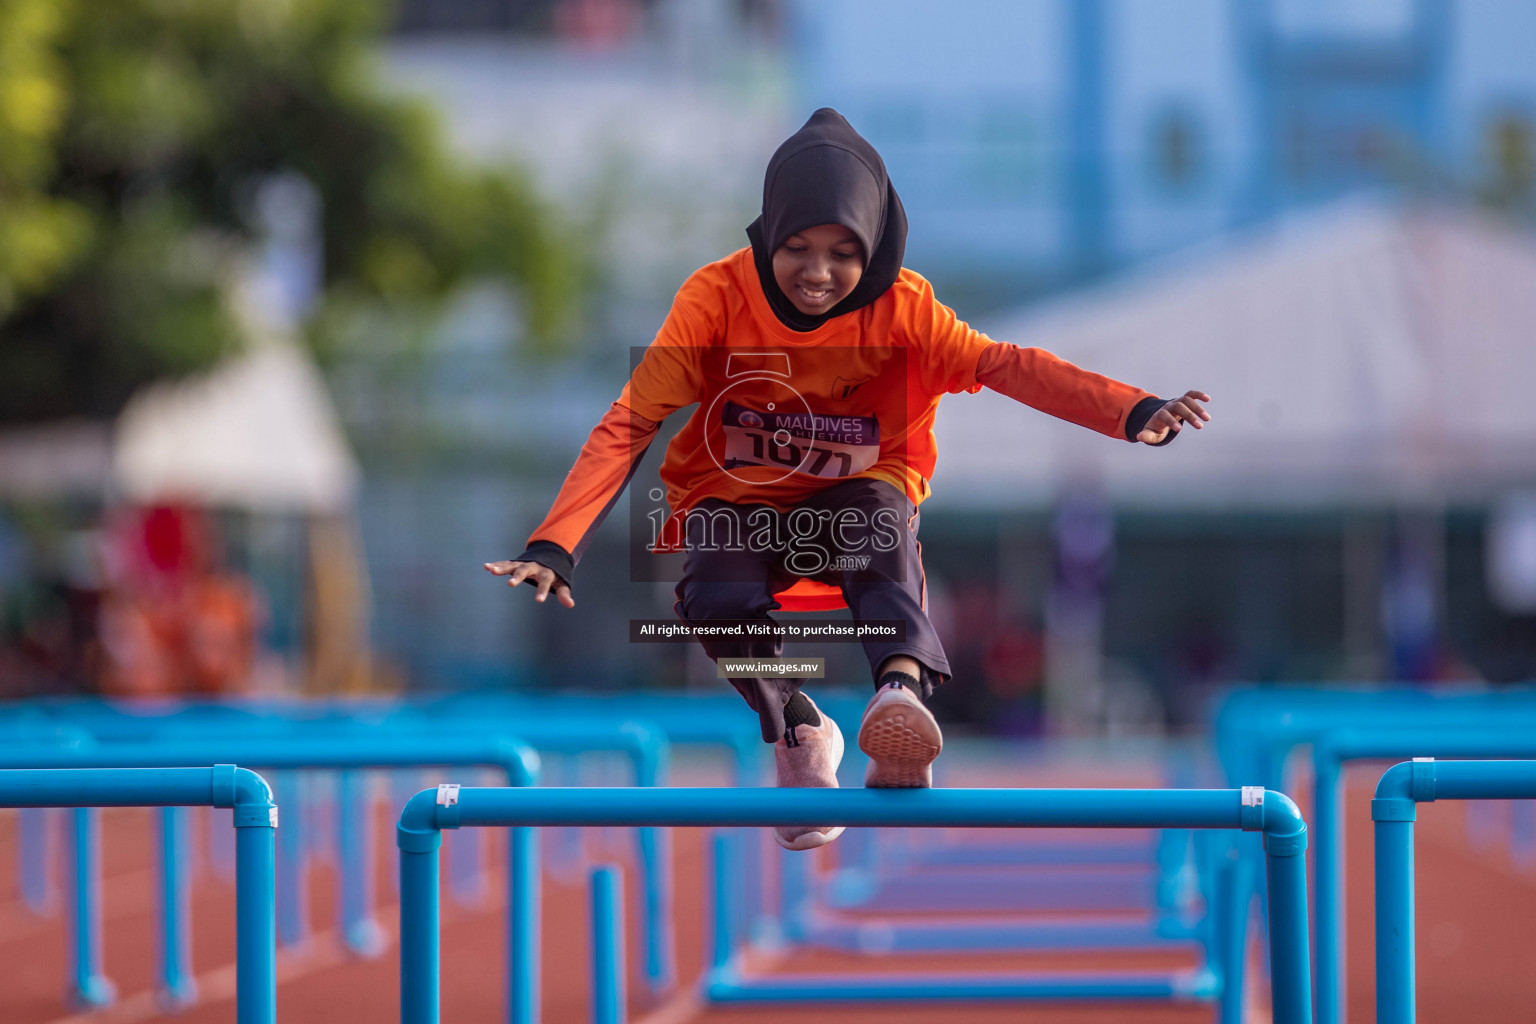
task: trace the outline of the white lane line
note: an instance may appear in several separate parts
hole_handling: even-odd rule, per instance
[[[305,948],[293,950],[278,949],[276,959],[276,980],[278,985],[350,961],[353,957],[346,951],[340,931],[333,928],[311,936]],[[53,1020],[48,1024],[136,1024],[168,1015],[159,1002],[157,989],[150,989],[123,998],[108,1008],[72,1014]],[[236,964],[229,963],[194,976],[199,1007],[236,998],[237,991]],[[494,914],[505,907],[501,886],[493,884],[486,898],[472,907],[460,907],[447,900],[442,907],[441,924],[445,925],[483,914]],[[386,931],[389,944],[398,944],[397,929],[389,922],[398,920],[398,902],[375,907],[374,917]]]
[[[276,959],[276,979],[278,984],[342,963],[347,959],[340,936],[334,929],[312,937],[310,947],[301,951],[279,950]],[[151,989],[133,994],[104,1009],[87,1011],[58,1018],[49,1024],[132,1024],[169,1015],[159,1002],[157,990]],[[234,999],[237,993],[237,964],[229,963],[196,975],[195,982],[198,993],[198,1006]]]
[[[703,981],[702,976],[692,984],[679,987],[677,993],[653,1011],[635,1017],[631,1024],[686,1024],[708,1009],[699,990]],[[770,973],[786,959],[782,952],[748,949],[737,964],[738,969],[747,971],[755,975]]]
[[[352,960],[337,929],[331,929],[312,936],[306,949],[277,951],[276,978],[278,985]],[[153,988],[122,998],[110,1007],[73,1014],[52,1020],[47,1024],[135,1024],[168,1016]],[[705,1010],[696,984],[684,986],[655,1010],[633,1017],[633,1024],[685,1024]],[[237,990],[236,964],[228,963],[195,976],[199,1007],[236,998]],[[489,893],[473,907],[460,907],[445,899],[442,909],[441,925],[489,913],[494,914],[505,907],[504,893],[494,873]],[[397,931],[389,922],[398,920],[398,903],[376,906],[374,916],[387,931],[390,944],[398,943]],[[770,970],[782,957],[776,954],[758,952],[748,958],[753,969]]]
[[[632,1019],[632,1024],[683,1024],[697,1016],[704,1008],[696,985],[683,987],[668,1000],[651,1012],[639,1015]]]

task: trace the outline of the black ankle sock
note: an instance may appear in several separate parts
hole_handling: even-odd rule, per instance
[[[803,724],[815,727],[821,725],[821,719],[814,704],[802,693],[797,691],[784,706],[783,715],[786,730],[792,730],[795,726]]]
[[[921,699],[921,684],[918,678],[909,673],[896,670],[889,670],[882,674],[876,683],[877,690],[889,685],[894,685],[906,688],[910,690]]]

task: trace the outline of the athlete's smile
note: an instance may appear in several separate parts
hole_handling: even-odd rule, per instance
[[[773,254],[773,269],[775,280],[785,295],[800,312],[810,315],[819,315],[828,312],[851,293],[862,277],[863,257],[862,246],[852,231],[840,225],[830,224],[805,229],[791,236]]]

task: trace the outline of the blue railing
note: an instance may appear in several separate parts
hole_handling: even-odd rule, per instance
[[[746,977],[739,968],[752,923],[784,923],[769,939],[858,946],[856,926],[819,911],[809,918],[795,901],[818,898],[834,909],[892,877],[935,880],[948,870],[945,907],[966,910],[964,872],[944,865],[995,853],[964,848],[932,849],[908,842],[872,844],[870,829],[856,829],[837,848],[840,873],[782,887],[782,900],[764,901],[761,834],[727,833],[716,837],[715,946],[703,993],[713,1002],[764,1002],[933,998],[1124,998],[1221,999],[1223,1015],[1241,997],[1244,925],[1220,909],[1242,913],[1261,870],[1257,840],[1241,839],[1242,858],[1227,855],[1234,838],[1208,833],[1191,858],[1187,841],[1169,832],[1159,848],[1079,847],[1088,855],[1124,861],[1120,890],[1145,876],[1137,907],[1160,915],[1137,923],[1078,918],[981,927],[960,917],[943,927],[882,925],[894,948],[1101,947],[1172,941],[1203,946],[1205,967],[1156,975],[923,977],[892,984],[854,976]],[[730,750],[738,785],[756,777],[766,750],[732,701],[708,701],[681,726],[623,725],[616,715],[658,711],[656,701],[615,698],[607,701],[531,700],[452,701],[434,705],[189,707],[139,716],[101,705],[60,706],[48,747],[18,748],[48,731],[0,721],[8,743],[0,764],[36,767],[205,765],[215,761],[297,770],[404,766],[497,766],[496,757],[477,754],[493,729],[555,753],[618,749],[632,760],[637,784],[663,782],[668,742],[701,742]],[[1310,746],[1315,772],[1317,1014],[1322,1023],[1343,1018],[1341,775],[1347,762],[1424,755],[1451,757],[1536,756],[1536,695],[1528,691],[1434,694],[1402,690],[1351,693],[1278,690],[1234,698],[1217,734],[1232,781],[1268,795],[1257,818],[1277,815],[1287,758]],[[531,829],[538,826],[636,825],[642,875],[632,893],[645,928],[638,952],[653,996],[672,982],[671,895],[665,889],[665,825],[762,826],[831,810],[850,825],[871,825],[875,808],[901,815],[896,827],[962,825],[1143,827],[1264,830],[1253,817],[1194,825],[1164,818],[1114,822],[1054,819],[1063,807],[1045,803],[1008,804],[1008,820],[985,820],[964,789],[909,793],[731,790],[547,790],[570,795],[577,810],[557,813],[523,793],[503,810],[547,816],[519,823],[472,820],[479,794],[505,791],[464,788],[436,826],[514,824],[508,908],[510,1019],[525,1024],[538,1018],[538,873]],[[110,985],[100,973],[96,820],[87,806],[76,809],[77,898],[73,903],[76,999],[85,1004],[109,999]],[[163,886],[162,991],[168,1003],[190,999],[185,867],[168,852],[186,840],[177,810],[167,809],[161,824]],[[314,844],[287,828],[279,834],[277,936],[302,915],[299,866]],[[1175,810],[1219,792],[1230,807],[1238,791],[1234,790],[1027,791],[1030,800],[1059,792],[1103,815],[1092,794],[1168,795]],[[342,870],[342,920],[349,940],[372,922],[368,895],[347,884],[371,877],[368,871]],[[336,797],[337,841],[352,853],[372,848],[366,835],[349,833],[341,818],[357,803],[345,782]],[[1202,886],[1193,903],[1166,902],[1161,887],[1197,869]],[[622,893],[618,876],[599,873],[591,882],[613,916]],[[1277,1006],[1289,990],[1272,912],[1270,926]],[[594,923],[599,963],[623,962],[618,934],[604,937]],[[40,852],[35,820],[22,827],[21,859],[34,867]],[[608,977],[600,1002],[623,1007],[622,977]],[[1271,907],[1275,907],[1275,852],[1289,842],[1269,830]],[[1004,860],[1038,861],[1041,850],[1014,847]],[[359,763],[353,743],[373,744],[381,755]],[[283,789],[293,776],[275,778],[286,813],[297,820]],[[28,876],[22,893],[34,904],[44,893]],[[808,868],[810,858],[785,855],[785,870]],[[623,807],[587,803],[615,793]],[[1007,790],[987,790],[985,800],[1014,799]],[[481,847],[456,842],[455,855]]]
[[[0,752],[0,768],[174,768],[225,761],[278,769],[365,768],[437,766],[498,768],[505,772],[509,785],[526,786],[536,782],[538,758],[526,745],[508,738],[382,736],[374,738],[340,736],[323,742],[269,738],[173,741],[34,750],[23,747]],[[99,1006],[111,1002],[112,987],[102,971],[100,949],[101,918],[99,869],[94,815],[80,813],[75,823],[75,896],[72,917],[72,997],[82,1005]],[[180,829],[173,808],[168,808],[162,826],[161,999],[169,1007],[189,1004],[195,997],[190,966],[189,926],[190,880],[182,868],[175,833]],[[296,934],[304,915],[300,852],[290,850],[282,862],[278,904],[280,933],[285,923],[290,935]],[[344,920],[345,928],[357,930],[372,921],[367,887],[371,879],[362,871],[345,871],[342,878],[343,902],[352,915]],[[512,871],[532,870],[517,859],[526,856],[536,865],[530,836],[514,837]],[[301,833],[290,827],[284,839]]]
[[[443,786],[416,794],[403,810],[397,830],[401,877],[401,1024],[436,1024],[440,1014],[440,961],[439,852],[442,829],[487,826],[773,826],[813,820],[857,826],[932,827],[1056,827],[1236,829],[1264,833],[1268,867],[1270,948],[1275,1020],[1281,1024],[1311,1021],[1311,1009],[1304,858],[1306,827],[1294,804],[1285,795],[1254,788],[1239,790],[929,790],[914,791],[731,789],[551,789],[505,790]],[[887,977],[878,984],[756,983],[755,1000],[826,998],[1016,998],[1030,995],[1141,998],[1147,994],[1125,979],[1109,979],[1091,994],[1069,980],[1043,978],[1028,992],[1015,985],[991,990],[978,978],[892,983]],[[730,964],[717,964],[707,980],[712,996],[728,996],[730,986],[748,986]],[[515,964],[510,984],[527,984],[526,965]]]
[[[1343,767],[1351,761],[1394,760],[1423,756],[1449,758],[1536,757],[1536,713],[1485,715],[1481,724],[1471,728],[1444,722],[1412,728],[1397,725],[1374,729],[1345,729],[1326,733],[1313,743],[1314,803],[1312,827],[1315,864],[1315,944],[1317,963],[1319,1017],[1325,1002],[1342,1021],[1347,992],[1345,957]]]
[[[1536,799],[1536,761],[1461,761],[1439,762],[1425,758],[1392,766],[1379,781],[1372,804],[1375,851],[1377,1024],[1411,1024],[1416,1018],[1415,989],[1413,829],[1418,803],[1440,800]]]
[[[276,1017],[274,849],[277,809],[266,781],[250,770],[224,764],[211,767],[112,769],[94,768],[18,770],[0,770],[0,807],[207,806],[233,809],[237,838],[237,959],[237,1019],[240,1024],[274,1024]]]
[[[510,715],[493,719],[464,712],[426,716],[412,706],[287,705],[162,705],[135,714],[115,705],[93,701],[60,702],[50,710],[73,723],[60,737],[69,745],[16,749],[0,754],[0,766],[25,767],[179,765],[226,761],[277,769],[341,769],[482,765],[519,774],[499,747],[501,733],[510,733]],[[516,735],[551,753],[614,751],[630,760],[635,785],[651,786],[665,783],[670,759],[667,736],[653,725],[629,720],[521,716]],[[80,808],[73,817],[74,909],[71,915],[72,1000],[82,1005],[101,1006],[112,1002],[112,986],[101,973],[98,844],[95,811]],[[345,865],[339,889],[343,934],[353,951],[366,955],[381,948],[371,910],[368,824],[346,774],[337,802],[337,841]],[[635,838],[642,875],[645,977],[652,996],[659,998],[676,984],[666,836],[657,829],[639,829]],[[186,922],[176,905],[187,884],[176,841],[185,828],[170,809],[162,823],[162,870],[167,896],[162,902],[162,1000],[168,1007],[187,1004],[196,997],[187,963]],[[308,848],[300,814],[298,780],[284,773],[273,780],[293,821],[278,837],[278,938],[281,945],[301,948],[309,935],[304,863]],[[23,865],[23,891],[39,888],[40,866],[34,856]],[[36,821],[22,830],[29,848],[42,836]],[[530,1011],[513,1006],[509,1012],[512,1020],[527,1020]],[[536,866],[532,849],[519,853]]]
[[[1536,689],[1516,688],[1495,691],[1442,689],[1434,691],[1379,687],[1350,689],[1336,688],[1270,687],[1235,691],[1222,702],[1215,717],[1213,739],[1230,785],[1260,785],[1293,793],[1296,787],[1285,771],[1297,749],[1326,742],[1329,737],[1354,727],[1389,739],[1393,730],[1429,730],[1451,738],[1536,726]],[[1318,804],[1312,823],[1315,836],[1318,968],[1317,1011],[1319,1024],[1343,1024],[1345,1017],[1341,893],[1341,818],[1337,783],[1317,788]],[[1384,744],[1376,756],[1387,759],[1437,753],[1428,747],[1390,749]],[[1521,749],[1466,750],[1471,756],[1520,755]],[[1227,1005],[1222,1010],[1232,1020],[1240,1007]],[[1443,747],[1444,757],[1455,752]]]
[[[1155,836],[1111,843],[1100,837],[1073,842],[1041,841],[1017,832],[1001,843],[957,845],[932,832],[864,829],[843,838],[875,836],[876,842],[852,843],[838,849],[837,868],[822,880],[809,877],[805,857],[781,856],[783,939],[824,947],[928,952],[1039,949],[1117,950],[1184,949],[1198,942],[1205,952],[1204,977],[1187,983],[1214,997],[1229,972],[1216,942],[1221,926],[1214,913],[1222,908],[1219,871],[1210,870],[1226,840],[1220,833],[1161,830]],[[1149,771],[1168,778],[1147,783],[1162,788],[1197,787],[1194,752],[1161,740],[1142,749],[1133,770],[1143,779]],[[1080,756],[1085,744],[1014,742],[996,752],[1013,765],[1042,754]],[[725,864],[748,894],[761,887],[756,877],[734,857]],[[1025,876],[1009,891],[999,891],[996,868]],[[920,913],[924,916],[897,921],[869,917],[867,910]],[[1051,919],[997,917],[1005,911],[1056,911]],[[1060,914],[1093,910],[1093,917],[1064,918]],[[959,916],[978,909],[988,912],[986,919]],[[906,884],[919,871],[922,885]]]

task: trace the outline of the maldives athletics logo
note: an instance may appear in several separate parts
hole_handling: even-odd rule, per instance
[[[704,421],[719,424],[718,431],[708,432],[705,448],[722,471],[741,481],[758,485],[776,483],[796,473],[832,479],[849,477],[872,468],[879,456],[880,426],[876,417],[816,412],[804,396],[792,386],[789,354],[777,352],[732,352],[727,359],[725,377],[730,383],[713,398]],[[855,378],[837,377],[832,386],[833,395],[846,397],[873,377],[867,375]],[[762,469],[775,471],[765,478]]]

